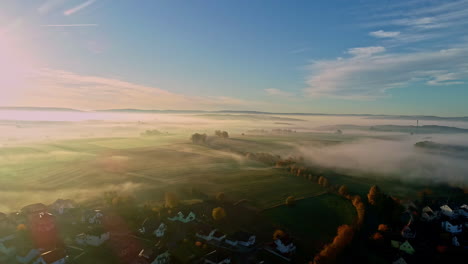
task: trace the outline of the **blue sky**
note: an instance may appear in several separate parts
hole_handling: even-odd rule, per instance
[[[2,95],[0,105],[49,106],[86,109],[122,108],[167,109],[235,109],[283,112],[402,114],[420,114],[450,116],[468,115],[468,44],[468,0],[442,1],[345,1],[206,1],[55,0],[5,0],[0,3],[0,56],[3,75],[0,79]]]

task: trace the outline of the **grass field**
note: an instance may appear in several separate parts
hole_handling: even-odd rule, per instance
[[[231,199],[246,199],[259,208],[266,208],[282,202],[289,195],[300,197],[314,194],[323,190],[318,185],[289,175],[283,171],[268,167],[262,164],[232,153],[189,143],[186,135],[164,135],[153,137],[110,138],[95,138],[61,141],[0,149],[0,198],[4,202],[0,211],[16,210],[27,204],[38,202],[49,203],[58,198],[68,198],[84,201],[101,198],[106,191],[130,192],[142,200],[161,200],[165,191],[192,188],[212,195],[223,190]]]
[[[316,197],[308,198],[298,201],[295,206],[289,207],[285,205],[266,210],[262,213],[270,220],[280,228],[284,228],[292,233],[298,240],[301,245],[300,249],[305,250],[304,255],[309,255],[321,249],[324,243],[330,242],[336,234],[337,226],[344,224],[350,224],[355,220],[356,212],[354,208],[348,200],[333,194],[324,194]]]

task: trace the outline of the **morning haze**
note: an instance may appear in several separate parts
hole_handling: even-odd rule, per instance
[[[468,47],[467,42],[468,0],[438,1],[296,1],[176,1],[43,0],[39,1],[4,1],[0,6],[0,263],[45,264],[162,264],[201,263],[205,264],[296,263],[324,264],[339,263],[465,263],[468,243],[468,115],[466,83],[468,79]]]

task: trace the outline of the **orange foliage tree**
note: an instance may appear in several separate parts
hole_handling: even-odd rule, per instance
[[[214,220],[218,221],[224,219],[226,217],[226,213],[224,209],[225,208],[219,207],[217,207],[212,210],[212,216]]]
[[[313,264],[322,264],[335,263],[336,259],[339,254],[346,246],[350,244],[353,238],[354,234],[354,230],[351,226],[347,225],[338,226],[337,233],[332,243],[326,245],[314,258]]]

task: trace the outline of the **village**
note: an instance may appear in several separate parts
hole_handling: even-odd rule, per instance
[[[290,236],[282,230],[276,230],[273,235],[267,228],[261,235],[249,231],[255,229],[255,212],[241,204],[232,204],[223,200],[224,194],[220,194],[213,200],[191,205],[180,205],[174,193],[168,193],[166,197],[166,207],[156,211],[124,203],[120,203],[115,207],[110,206],[94,209],[80,207],[72,200],[57,200],[48,206],[40,203],[25,206],[18,212],[0,215],[0,263],[43,264],[86,263],[129,263],[133,264],[192,263],[222,264],[235,263],[286,263],[292,260],[296,248]]]

